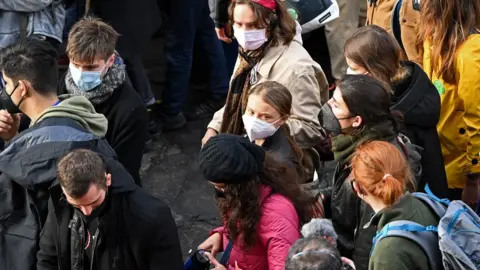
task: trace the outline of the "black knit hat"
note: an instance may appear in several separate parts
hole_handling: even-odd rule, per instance
[[[261,147],[254,144],[244,137],[228,134],[220,134],[210,138],[200,151],[199,158],[199,163],[200,169],[207,180],[216,183],[235,184],[251,180],[254,175],[263,170],[263,165],[265,158],[265,151]]]

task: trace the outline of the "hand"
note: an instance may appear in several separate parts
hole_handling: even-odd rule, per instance
[[[217,135],[217,131],[214,130],[210,128],[208,128],[203,138],[202,139],[202,148],[208,140],[212,137]]]
[[[204,254],[206,254],[210,261],[210,264],[214,266],[216,267],[212,269],[215,270],[227,270],[227,268],[219,263],[213,255],[207,252]],[[235,261],[235,270],[243,270],[239,268],[237,261]]]
[[[199,245],[198,249],[200,249],[205,250],[210,252],[212,256],[215,256],[220,250],[222,243],[222,235],[219,233],[215,233],[208,238],[201,244]]]
[[[0,110],[0,138],[6,141],[7,141],[11,140],[14,136],[18,134],[18,130],[20,123],[20,115],[18,114],[14,114],[12,115],[5,110]]]
[[[232,41],[232,39],[231,39],[226,36],[225,27],[221,27],[223,28],[215,28],[218,39],[222,41],[227,43],[231,43]]]
[[[348,265],[354,269],[354,270],[356,269],[355,266],[354,262],[351,260],[345,257],[341,257],[341,258],[343,262],[343,263]]]
[[[480,196],[479,190],[480,174],[474,174],[476,175],[471,175],[467,176],[467,180],[466,184],[462,193],[462,201],[468,205],[475,211],[479,200],[479,194]]]

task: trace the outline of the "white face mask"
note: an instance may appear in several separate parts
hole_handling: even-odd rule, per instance
[[[244,30],[236,28],[235,30],[234,28],[234,35],[241,47],[246,51],[255,50],[259,48],[267,41],[266,34],[266,29],[252,30]]]
[[[346,73],[348,75],[364,75],[368,74],[368,72],[362,73],[355,71],[350,67],[348,67]]]
[[[250,141],[254,141],[258,139],[265,139],[273,135],[273,134],[279,129],[273,125],[278,122],[280,119],[276,121],[273,123],[268,123],[253,116],[243,114],[242,118],[245,129],[250,140]]]

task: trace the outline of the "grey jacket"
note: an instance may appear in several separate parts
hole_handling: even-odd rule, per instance
[[[62,43],[63,31],[66,13],[61,0],[0,0],[0,48],[8,46],[17,41],[21,37],[21,32],[25,31],[26,36],[50,37]],[[26,25],[26,29],[22,29],[22,20],[24,20]]]

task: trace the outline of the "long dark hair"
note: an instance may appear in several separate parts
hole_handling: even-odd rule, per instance
[[[249,92],[249,96],[256,95],[260,96],[262,100],[271,106],[279,112],[282,118],[286,119],[290,116],[292,107],[292,96],[290,92],[286,87],[279,83],[271,81],[266,81],[268,82],[261,83],[252,88]],[[306,183],[306,177],[304,169],[313,166],[310,164],[304,159],[304,155],[302,149],[300,149],[293,136],[291,135],[289,127],[286,123],[284,126],[285,134],[292,149],[294,153],[297,164],[297,170],[301,183]]]
[[[457,50],[466,40],[472,31],[478,30],[480,23],[480,1],[476,0],[422,0],[420,27],[417,42],[418,49],[423,52],[423,44],[425,40],[429,40],[432,47],[430,67],[432,71],[448,83],[455,83],[456,79],[455,74],[455,57]]]
[[[364,75],[346,75],[339,85],[338,87],[342,95],[342,97],[349,110],[352,115],[360,116],[363,122],[362,126],[369,128],[382,123],[386,121],[390,121],[397,132],[401,131],[403,127],[403,115],[397,111],[391,111],[391,99],[390,92],[386,89],[384,85],[374,78]]]
[[[344,55],[358,65],[364,68],[375,78],[384,84],[390,91],[393,84],[405,78],[408,74],[408,69],[403,66],[401,61],[406,59],[404,53],[400,46],[393,36],[381,27],[374,25],[370,25],[358,29],[353,34],[345,43],[344,51]]]
[[[296,173],[294,169],[287,166],[277,161],[266,152],[263,172],[252,178],[251,180],[241,184],[227,184],[225,187],[225,198],[217,197],[217,202],[223,219],[231,239],[234,240],[240,235],[246,247],[250,247],[257,243],[257,229],[261,216],[261,205],[259,192],[262,184],[272,188],[272,192],[280,194],[292,201],[299,215],[300,219],[306,218],[306,210],[310,200],[302,192],[299,182],[295,180]]]
[[[282,43],[286,45],[293,41],[296,33],[296,24],[294,19],[290,15],[282,2],[283,1],[275,0],[277,8],[273,11],[259,4],[252,0],[232,0],[229,9],[229,14],[230,22],[233,26],[233,15],[236,5],[245,4],[249,6],[253,11],[256,17],[255,27],[259,29],[263,28],[267,28],[267,33],[271,38],[272,46],[276,46]]]

